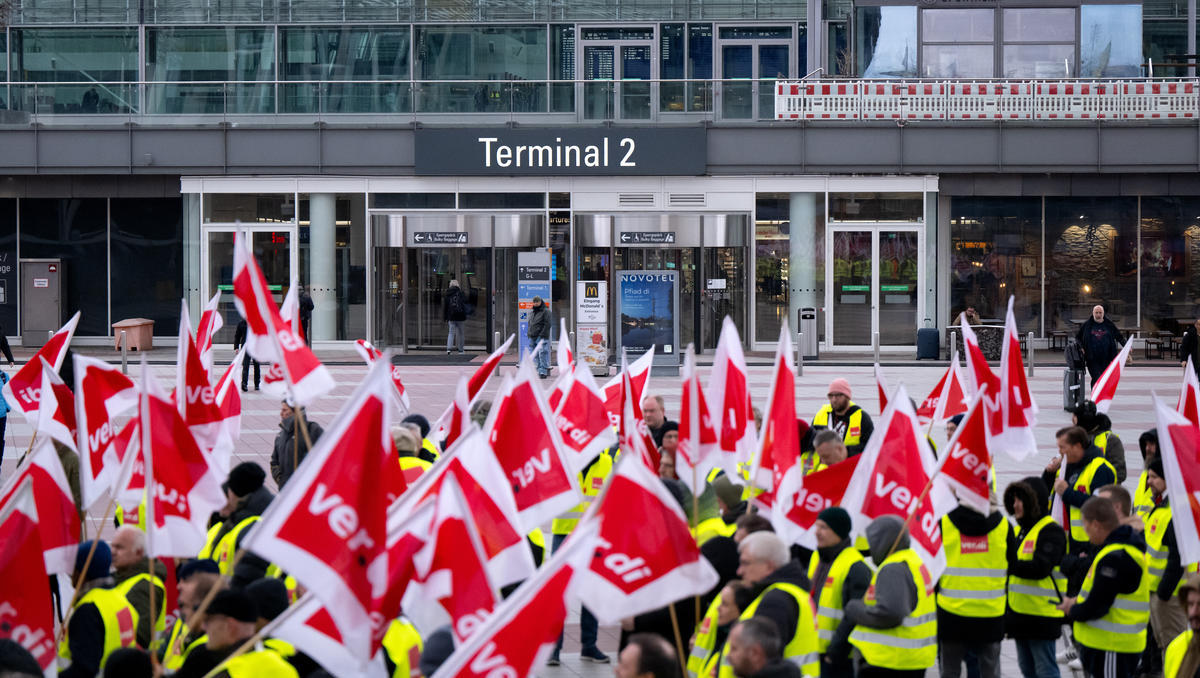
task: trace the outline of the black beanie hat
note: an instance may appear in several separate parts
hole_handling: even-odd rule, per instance
[[[213,598],[207,610],[209,616],[219,615],[229,617],[238,621],[252,623],[258,620],[258,611],[253,599],[244,591],[233,589],[225,589],[218,592]]]
[[[211,559],[196,559],[187,562],[179,566],[176,575],[178,581],[183,581],[188,579],[196,574],[203,573],[220,574],[218,563]]]
[[[280,614],[288,608],[289,604],[287,588],[281,580],[273,577],[264,577],[249,584],[245,589],[246,594],[253,600],[261,617],[268,620],[273,620]]]
[[[848,537],[852,528],[852,521],[847,511],[843,508],[834,506],[825,509],[819,513],[818,519],[826,523],[833,532],[843,539]]]
[[[1161,455],[1154,455],[1147,461],[1146,466],[1147,470],[1154,471],[1160,478],[1165,478]]]
[[[229,490],[239,497],[245,497],[251,494],[263,486],[265,479],[265,471],[259,464],[252,462],[243,462],[233,468],[230,472],[227,484]]]
[[[99,541],[86,571],[84,581],[89,581],[106,577],[110,575],[111,567],[111,550],[108,543],[104,541]],[[82,572],[89,552],[92,548],[92,541],[88,540],[80,543],[77,548],[74,569],[76,573]]]
[[[431,426],[427,418],[420,414],[410,414],[403,419],[401,423],[411,423],[416,424],[420,431],[422,439],[428,437]]]

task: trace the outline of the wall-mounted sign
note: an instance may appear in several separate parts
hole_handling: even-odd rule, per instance
[[[49,287],[47,278],[33,278],[33,288],[47,288]]]
[[[654,128],[619,127],[603,128],[511,128],[503,127],[442,129],[422,127],[415,130],[414,170],[417,175],[533,175],[539,176],[588,175],[614,176],[645,175],[697,176],[705,174],[707,165],[707,129],[698,126]]]
[[[676,366],[680,365],[678,301],[679,285],[679,271],[617,271],[617,295],[619,326],[618,335],[619,341],[618,350],[624,350],[630,361],[654,347],[655,352],[654,365]]]
[[[621,244],[631,245],[640,244],[674,244],[676,241],[675,232],[671,231],[666,232],[658,231],[620,231],[619,240]]]
[[[576,300],[576,355],[596,374],[607,375],[608,357],[608,293],[606,281],[577,281]]]
[[[519,358],[523,360],[525,355],[535,347],[535,343],[528,336],[529,320],[533,305],[533,297],[538,296],[549,307],[551,302],[550,263],[550,253],[547,251],[517,252],[518,332]],[[551,318],[551,333],[557,326],[555,320]]]
[[[412,232],[412,243],[419,245],[468,244],[468,233],[464,232]]]

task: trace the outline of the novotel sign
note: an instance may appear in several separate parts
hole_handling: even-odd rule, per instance
[[[608,128],[419,128],[415,130],[415,174],[420,175],[594,175],[611,176],[634,175],[670,175],[693,176],[705,174],[707,162],[707,130],[700,126],[641,128],[612,127]]]

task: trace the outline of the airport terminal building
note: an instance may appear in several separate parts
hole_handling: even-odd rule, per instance
[[[862,351],[877,339],[883,350],[912,354],[918,327],[945,327],[968,305],[1001,323],[1010,294],[1020,328],[1046,345],[1062,339],[1100,302],[1119,325],[1144,335],[1175,331],[1195,320],[1200,298],[1200,83],[1195,78],[1196,0],[598,0],[15,0],[0,37],[0,324],[9,336],[29,336],[59,284],[58,305],[83,311],[77,337],[111,342],[113,322],[152,318],[157,336],[175,336],[181,297],[197,312],[206,299],[220,293],[229,343],[236,318],[230,289],[235,234],[247,236],[279,297],[293,278],[309,288],[314,302],[311,333],[315,343],[367,340],[410,350],[444,348],[443,295],[453,279],[468,293],[467,347],[481,351],[520,327],[520,303],[533,290],[548,290],[554,312],[583,334],[603,325],[611,347],[634,319],[632,273],[668,272],[674,344],[711,352],[728,314],[750,350],[773,348],[784,318],[795,330],[803,308],[813,308],[821,352]],[[36,260],[51,260],[59,277],[47,281]]]

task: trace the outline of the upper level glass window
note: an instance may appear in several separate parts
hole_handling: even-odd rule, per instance
[[[1022,42],[1026,43],[1037,42],[1073,42],[1075,37],[1075,10],[1071,8],[1013,8],[1002,10],[1003,22],[1003,36],[1006,43]]]
[[[351,26],[336,27],[322,26],[318,27],[287,27],[280,30],[281,78],[291,80],[400,80],[409,78],[409,27],[381,27]]]
[[[421,26],[416,29],[416,54],[419,80],[545,80],[547,71],[547,29],[543,26],[496,26],[446,25],[442,26]]]
[[[148,29],[146,35],[147,80],[156,81],[216,81],[273,80],[275,76],[274,30],[263,27],[165,27]]]
[[[992,42],[994,38],[995,26],[994,10],[990,9],[926,9],[921,12],[922,41],[927,42],[947,42],[970,43]]]
[[[923,221],[924,204],[924,196],[920,193],[868,192],[855,193],[830,193],[829,198],[829,219],[833,221],[856,222],[919,222]]]
[[[1002,10],[1003,68],[1002,76],[1008,78],[1062,78],[1076,76],[1075,57],[1077,44],[1075,22],[1076,10],[1072,8],[1007,8]]]
[[[990,9],[923,9],[921,15],[922,49],[921,73],[924,78],[994,78],[994,54],[995,12]]]
[[[892,78],[915,77],[917,73],[917,7],[886,6],[882,7],[858,7],[855,36],[859,71],[865,78]]]
[[[15,29],[11,31],[13,42],[10,57],[13,81],[57,84],[10,88],[11,99],[8,103],[11,108],[46,113],[124,113],[140,110],[137,88],[134,84],[138,78],[138,37],[136,28],[88,28]]]
[[[1142,6],[1138,4],[1119,5],[1082,5],[1080,17],[1080,77],[1139,77],[1142,73]]]
[[[750,26],[746,27],[720,27],[719,34],[721,40],[767,40],[790,39],[792,35],[792,27],[765,27]]]

